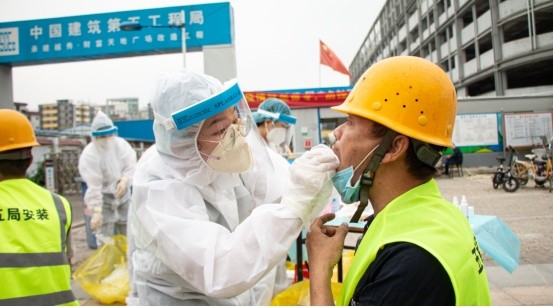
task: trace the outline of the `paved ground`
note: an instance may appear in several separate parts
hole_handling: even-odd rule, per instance
[[[553,305],[553,193],[549,193],[547,189],[535,188],[533,183],[529,183],[528,187],[522,188],[514,193],[508,193],[501,190],[493,190],[491,181],[490,169],[465,169],[465,176],[461,178],[457,177],[451,178],[443,176],[437,178],[441,190],[445,198],[451,200],[456,196],[460,199],[462,195],[466,195],[469,205],[474,206],[476,214],[485,215],[495,215],[502,219],[519,237],[521,241],[520,266],[511,274],[497,264],[488,256],[484,254],[484,260],[490,284],[493,305]],[[87,247],[82,215],[80,195],[69,197],[74,207],[75,223],[73,229],[74,241],[76,248],[76,253],[74,259],[74,269],[94,251]],[[74,289],[82,305],[99,305],[92,299],[74,283]]]

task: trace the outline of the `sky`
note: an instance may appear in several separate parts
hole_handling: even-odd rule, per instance
[[[346,67],[350,65],[386,0],[230,0],[234,13],[234,23],[237,69],[237,78],[243,91],[277,90],[320,87],[349,86],[349,77],[319,64],[319,40],[323,41],[342,61]],[[161,73],[179,71],[182,66],[182,53],[164,55],[140,56],[113,59],[14,67],[12,71],[14,101],[28,103],[31,110],[38,110],[38,104],[52,103],[59,99],[64,99],[100,105],[110,98],[137,97],[142,108],[147,104],[155,76]],[[226,1],[124,0],[0,0],[0,22],[19,21],[134,10],[219,2]],[[189,52],[186,56],[187,67],[192,70],[203,72],[203,57],[201,52]]]

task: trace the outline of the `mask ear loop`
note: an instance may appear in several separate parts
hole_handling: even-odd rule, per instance
[[[373,148],[363,159],[353,170],[353,172],[357,171],[357,170],[367,159],[380,145],[379,143],[378,145]],[[357,184],[358,179],[354,185],[351,186],[353,186]],[[351,185],[351,182],[350,183]]]
[[[379,144],[372,149],[358,165],[354,168],[354,172],[359,168],[372,153],[381,145]]]
[[[363,211],[364,211],[368,204],[368,193],[374,182],[375,173],[381,163],[384,156],[388,151],[392,144],[394,139],[398,133],[390,129],[386,133],[382,141],[379,146],[376,150],[374,155],[370,161],[368,166],[365,172],[361,178],[360,193],[360,202],[356,211],[349,222],[353,223],[357,223],[359,220]]]

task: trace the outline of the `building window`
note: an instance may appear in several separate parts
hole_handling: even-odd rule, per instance
[[[504,24],[501,28],[503,35],[504,41],[505,43],[527,37],[529,36],[527,14],[519,17]]]
[[[475,58],[476,56],[475,48],[474,44],[470,44],[470,45],[466,47],[463,51],[465,56],[465,62],[467,62]]]
[[[412,1],[408,6],[406,10],[407,16],[411,16],[412,15],[416,12],[417,8],[416,3],[415,1]]]
[[[477,96],[494,91],[495,91],[495,85],[494,78],[495,77],[491,76],[475,82],[467,86],[467,92],[469,96]]]
[[[547,60],[542,60],[522,66],[506,70],[508,89],[542,86],[553,86],[553,59],[545,59]]]
[[[488,51],[492,49],[492,43],[491,32],[480,39],[478,41],[479,50],[479,54],[481,55]]]
[[[415,42],[419,37],[418,27],[415,27],[410,33],[412,43],[413,42]]]
[[[463,14],[461,18],[462,18],[463,24],[462,22],[462,27],[464,28],[473,23],[473,17],[472,10],[469,10]]]
[[[534,12],[534,16],[536,27],[536,35],[553,32],[553,7],[550,6],[549,8],[545,8],[541,10],[537,11]]]
[[[438,16],[439,16],[445,12],[444,0],[439,0],[436,5],[437,7]]]
[[[444,29],[444,30],[438,33],[438,36],[439,44],[442,45],[448,41],[448,38],[446,29]]]
[[[489,11],[490,7],[489,6],[489,0],[477,0],[475,3],[476,14],[477,18],[479,17],[488,11]]]
[[[399,44],[398,49],[398,53],[401,54],[405,49],[406,51],[406,39],[402,40]]]
[[[427,16],[426,16],[422,18],[421,23],[421,31],[425,32],[424,31],[428,28],[428,23]]]
[[[440,65],[445,72],[448,72],[449,70],[448,59],[444,59],[446,60],[442,60],[440,63]]]
[[[453,56],[445,59],[440,63],[441,67],[447,72],[454,69],[456,66],[455,61],[455,57]]]

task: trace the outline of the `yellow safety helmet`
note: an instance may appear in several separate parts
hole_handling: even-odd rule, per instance
[[[36,146],[40,146],[36,139],[32,126],[28,119],[21,113],[17,111],[9,109],[0,109],[0,152],[2,152]]]
[[[349,95],[341,105],[331,108],[334,110],[343,113],[356,115],[379,123],[399,133],[430,144],[448,147],[453,147],[452,136],[457,106],[457,98],[454,85],[445,72],[437,65],[423,58],[411,56],[398,56],[385,59],[374,64],[362,75]]]

